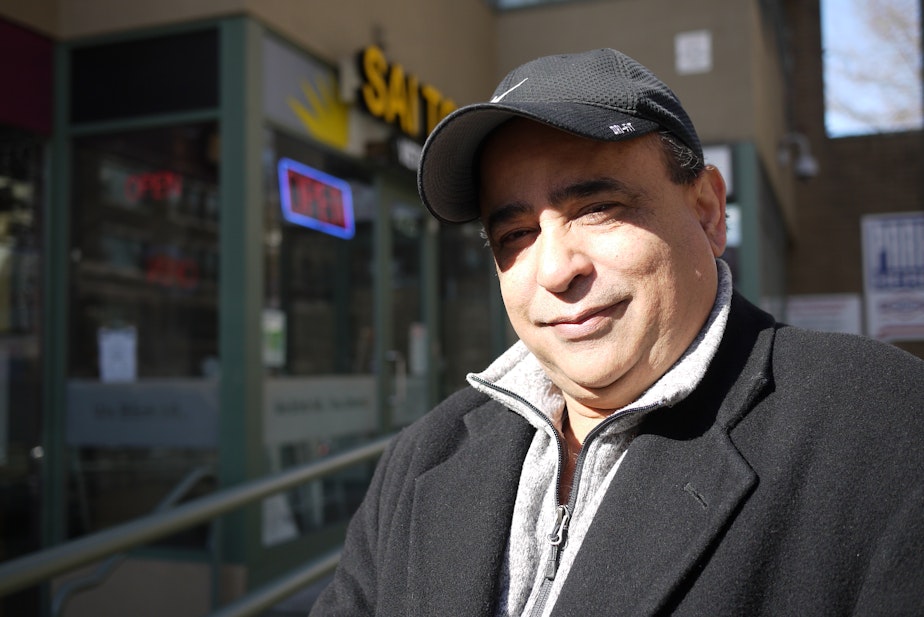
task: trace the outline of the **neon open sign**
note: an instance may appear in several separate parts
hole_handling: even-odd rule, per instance
[[[132,174],[126,177],[124,189],[125,197],[128,203],[136,204],[146,197],[159,201],[169,198],[179,199],[182,195],[183,185],[183,177],[178,173],[166,170]]]
[[[277,165],[282,211],[284,218],[291,223],[320,231],[344,239],[351,239],[355,233],[351,188],[347,182],[288,158],[281,158]]]

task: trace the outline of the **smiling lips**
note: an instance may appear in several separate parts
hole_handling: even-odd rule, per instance
[[[583,312],[573,317],[565,317],[544,322],[544,325],[552,328],[561,339],[576,340],[592,337],[607,329],[614,315],[624,307],[625,302],[618,302],[614,304]]]

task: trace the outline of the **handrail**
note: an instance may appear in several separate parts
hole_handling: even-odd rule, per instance
[[[325,555],[318,559],[256,589],[208,615],[208,617],[248,617],[257,614],[270,608],[280,601],[296,592],[325,574],[334,570],[338,564],[342,551],[338,549]]]
[[[120,552],[111,555],[91,573],[86,576],[70,580],[62,584],[52,598],[51,613],[52,617],[59,616],[72,595],[100,585],[127,557],[126,553]],[[202,480],[215,474],[211,467],[201,466],[190,471],[158,504],[152,512],[162,512],[174,506]]]
[[[389,435],[349,451],[229,488],[188,502],[168,511],[153,514],[53,547],[0,564],[0,596],[17,591],[106,556],[141,545],[214,518],[242,506],[380,455],[391,439]]]

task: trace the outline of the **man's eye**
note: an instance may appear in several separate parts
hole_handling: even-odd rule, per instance
[[[517,229],[499,235],[496,243],[498,247],[506,247],[524,241],[533,231],[529,229]]]
[[[583,220],[588,223],[602,223],[617,222],[623,220],[628,214],[628,210],[623,204],[616,202],[601,202],[587,206],[581,210],[578,218]]]
[[[618,204],[607,202],[597,203],[588,206],[583,209],[581,214],[584,216],[591,215],[591,216],[609,212],[617,208]]]

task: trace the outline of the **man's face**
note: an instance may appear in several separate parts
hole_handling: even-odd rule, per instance
[[[714,258],[723,252],[725,241],[724,183],[716,169],[709,167],[693,185],[677,185],[670,180],[657,134],[620,142],[602,142],[580,138],[519,118],[507,123],[489,137],[480,160],[480,213],[493,251],[504,302],[515,331],[562,390],[570,407],[576,403],[604,413],[632,402],[681,356],[704,324],[714,301],[718,281]]]

